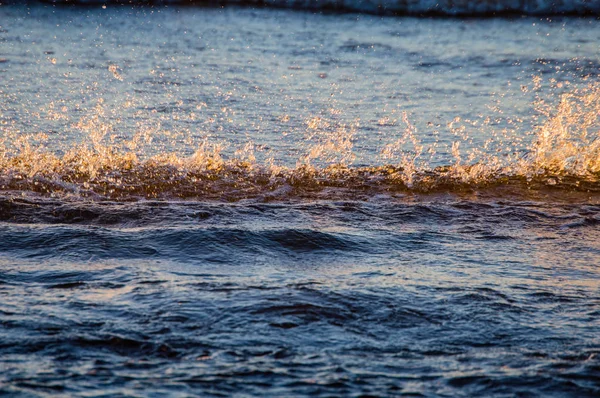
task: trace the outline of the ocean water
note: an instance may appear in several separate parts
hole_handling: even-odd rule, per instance
[[[270,7],[209,7],[162,2],[140,5],[86,2],[83,6],[32,2],[0,5],[0,394],[8,396],[341,396],[455,396],[592,397],[600,395],[600,26],[594,2],[512,2],[281,2],[262,2]],[[460,15],[467,18],[432,18],[418,13]],[[504,17],[482,17],[501,11]]]

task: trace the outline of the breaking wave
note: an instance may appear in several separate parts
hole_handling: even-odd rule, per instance
[[[521,14],[536,15],[577,14],[581,15],[590,14],[596,15],[600,13],[600,3],[587,0],[564,0],[560,1],[548,0],[225,0],[80,0],[46,0],[46,2],[57,4],[85,4],[89,5],[100,4],[138,4],[163,5],[167,4],[182,5],[196,4],[201,5],[227,5],[260,6],[318,11],[357,12],[381,14],[413,15],[481,16],[486,15]]]
[[[264,201],[298,199],[367,198],[382,194],[425,193],[453,193],[507,189],[512,192],[546,191],[600,193],[600,85],[594,84],[563,95],[555,109],[540,108],[536,110],[545,115],[545,121],[537,127],[524,155],[511,148],[512,142],[494,143],[490,140],[481,148],[462,150],[461,145],[468,137],[452,142],[448,149],[454,161],[439,168],[430,165],[438,143],[428,146],[420,141],[416,129],[404,114],[405,131],[400,139],[381,148],[382,165],[353,165],[353,134],[345,130],[331,131],[317,143],[308,146],[293,166],[279,165],[271,158],[261,159],[255,153],[256,144],[250,142],[230,155],[223,153],[223,146],[205,139],[191,156],[167,152],[150,155],[140,145],[141,138],[137,136],[125,143],[117,144],[106,137],[108,129],[92,117],[86,126],[89,132],[88,141],[59,151],[47,149],[41,136],[6,134],[0,142],[0,191],[39,194],[46,196],[74,196],[94,199],[133,200],[144,198],[234,201],[256,199]],[[318,118],[308,122],[310,127],[318,130],[322,123]],[[500,154],[490,148],[499,146],[505,148]]]

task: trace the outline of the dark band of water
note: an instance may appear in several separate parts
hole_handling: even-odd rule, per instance
[[[527,0],[523,1],[505,0],[500,0],[489,2],[474,0],[460,1],[444,0],[433,2],[422,0],[320,0],[316,1],[306,0],[133,0],[39,0],[56,5],[79,5],[89,6],[124,5],[163,6],[167,5],[188,6],[192,5],[220,7],[227,6],[239,6],[284,8],[308,11],[331,12],[357,12],[384,15],[439,16],[470,17],[532,15],[548,16],[557,15],[589,15],[596,16],[600,14],[600,6],[591,1],[579,0],[569,0],[558,2],[547,0]],[[9,4],[19,0],[8,0]]]

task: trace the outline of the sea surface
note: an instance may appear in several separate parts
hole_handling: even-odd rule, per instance
[[[20,397],[272,396],[383,397],[599,397],[600,393],[600,24],[594,2],[564,1],[560,10],[548,2],[384,2],[375,8],[374,2],[263,2],[277,7],[180,5],[173,2],[139,5],[84,1],[77,5],[56,2],[0,4],[0,395]]]

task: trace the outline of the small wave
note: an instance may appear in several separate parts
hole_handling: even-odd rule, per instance
[[[323,168],[304,166],[274,170],[269,168],[237,161],[223,162],[214,167],[197,167],[193,165],[158,163],[153,160],[128,162],[119,155],[114,153],[92,172],[86,172],[83,158],[71,160],[51,159],[55,166],[33,171],[36,166],[16,158],[8,159],[6,168],[0,168],[0,190],[10,199],[26,196],[75,197],[96,200],[136,201],[142,199],[187,199],[231,202],[253,199],[264,202],[293,200],[336,199],[367,199],[382,195],[395,196],[409,193],[418,194],[434,194],[445,193],[460,194],[477,192],[500,198],[504,196],[527,197],[536,192],[553,192],[595,194],[600,193],[600,172],[578,174],[567,171],[531,167],[517,172],[509,168],[488,168],[480,164],[464,166],[454,165],[427,170],[412,170],[396,165],[357,167],[334,165]],[[105,215],[78,209],[65,209],[61,212],[64,219],[81,220],[100,218]],[[28,204],[3,201],[0,207],[0,216],[10,208],[23,207]],[[32,163],[40,158],[31,158]]]
[[[310,129],[317,131],[323,127],[322,138],[316,143],[300,145],[301,153],[294,166],[278,165],[271,159],[259,160],[254,150],[261,145],[250,142],[229,156],[222,153],[223,145],[203,141],[191,156],[168,152],[151,155],[153,150],[140,147],[140,136],[118,145],[106,137],[108,129],[98,118],[91,118],[86,142],[54,151],[44,146],[44,137],[8,133],[0,139],[0,190],[14,196],[33,195],[87,198],[102,200],[132,201],[151,198],[213,200],[229,202],[251,199],[270,201],[313,199],[363,199],[377,196],[413,193],[450,193],[481,192],[491,195],[506,195],[527,196],[533,191],[596,194],[600,193],[600,85],[593,84],[562,95],[556,108],[540,107],[537,111],[546,116],[546,121],[540,124],[533,133],[524,133],[534,137],[524,156],[512,142],[495,142],[503,149],[500,154],[486,147],[461,150],[461,140],[453,141],[447,149],[455,161],[443,167],[431,167],[432,156],[439,150],[437,142],[428,146],[420,141],[418,132],[404,113],[403,118],[406,128],[402,137],[395,142],[384,145],[380,152],[387,164],[357,165],[352,164],[354,140],[353,132],[343,128],[333,131],[327,129],[323,120],[316,118],[307,122]],[[100,215],[79,212],[71,217],[94,218]],[[0,217],[6,207],[4,202],[0,207]]]
[[[328,256],[333,253],[373,251],[365,238],[352,234],[322,232],[317,230],[289,228],[283,229],[249,230],[218,227],[198,228],[145,229],[141,231],[135,231],[82,227],[64,226],[41,228],[32,227],[8,226],[0,229],[0,251],[4,253],[13,253],[24,258],[47,259],[58,257],[64,259],[101,259],[112,258],[129,259],[153,257],[153,258],[202,260],[214,263],[225,263],[231,261],[233,257],[264,255],[294,257],[299,254],[308,254]],[[60,281],[56,288],[67,288],[76,286],[79,280]]]
[[[224,0],[140,0],[136,1],[126,0],[45,0],[45,2],[56,4],[81,4],[85,5],[126,4],[137,3],[147,5],[188,5],[192,4],[201,5],[222,5],[253,6],[296,9],[312,11],[345,12],[356,12],[389,15],[432,15],[455,16],[481,16],[515,14],[538,15],[558,15],[571,14],[582,15],[589,14],[596,15],[600,13],[600,4],[589,0],[567,0],[563,1],[539,0],[445,0],[438,1],[426,0]]]

